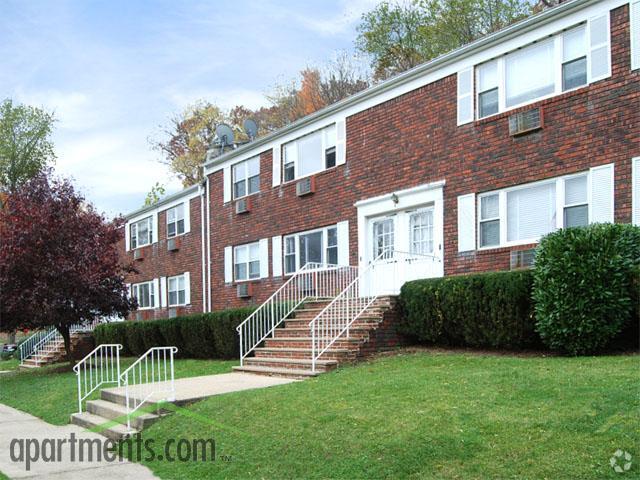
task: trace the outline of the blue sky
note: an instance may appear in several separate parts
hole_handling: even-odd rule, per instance
[[[148,137],[157,137],[170,117],[198,99],[210,100],[224,107],[240,104],[255,107],[265,104],[264,94],[277,82],[291,79],[306,65],[320,65],[340,52],[352,49],[360,16],[380,0],[219,1],[126,1],[0,0],[0,98],[9,98],[55,111],[58,120],[54,138],[57,156],[56,170],[61,174],[72,177],[79,188],[98,208],[110,215],[139,208],[154,182],[165,183],[171,192],[181,187],[158,161],[160,155],[149,148]]]

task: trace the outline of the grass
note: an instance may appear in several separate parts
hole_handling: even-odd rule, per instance
[[[1,472],[0,473],[0,480],[10,480],[9,477],[8,477]]]
[[[609,458],[618,447],[629,452],[638,460],[624,478],[639,477],[640,467],[639,395],[638,387],[640,356],[562,358],[522,357],[422,352],[385,357],[298,383],[213,397],[185,408],[188,415],[177,413],[143,431],[143,437],[161,445],[168,439],[215,438],[218,458],[215,462],[170,463],[165,461],[145,462],[160,478],[182,479],[213,478],[460,478],[469,479],[502,478],[574,478],[587,479],[622,478],[609,466]]]
[[[17,363],[12,360],[0,361],[0,370],[9,370],[8,363],[13,362],[14,372],[10,373],[0,374],[0,402],[39,417],[52,424],[63,425],[68,423],[70,414],[77,411],[77,382],[75,373],[61,370],[65,368],[65,364],[58,364],[47,366],[37,370],[17,370]],[[181,359],[175,361],[175,377],[180,378],[229,372],[236,361]],[[134,358],[121,358],[121,369],[123,370],[136,360]],[[97,391],[94,398],[99,397]]]

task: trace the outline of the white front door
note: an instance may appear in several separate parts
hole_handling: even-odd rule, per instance
[[[391,209],[388,202],[381,201],[379,206],[372,202],[359,210],[359,234],[365,238],[359,238],[361,265],[362,271],[368,268],[370,273],[363,283],[363,294],[392,295],[398,294],[402,285],[408,281],[424,278],[438,277],[443,275],[442,253],[443,249],[442,190],[407,198],[415,198],[415,202],[394,202]],[[375,213],[386,210],[393,210],[379,214]]]

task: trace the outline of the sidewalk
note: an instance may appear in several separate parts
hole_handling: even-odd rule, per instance
[[[73,480],[77,479],[126,480],[143,480],[156,478],[147,467],[126,461],[117,461],[110,463],[105,461],[81,462],[71,462],[68,455],[69,449],[65,449],[60,462],[46,462],[41,460],[31,463],[31,470],[27,471],[24,463],[12,461],[10,454],[10,447],[12,439],[34,439],[41,440],[47,438],[65,440],[70,438],[70,434],[74,433],[77,439],[97,439],[104,441],[105,437],[92,433],[73,425],[57,426],[49,424],[38,418],[7,406],[0,404],[0,471],[11,479],[16,478]],[[19,449],[15,448],[15,453],[19,454]]]

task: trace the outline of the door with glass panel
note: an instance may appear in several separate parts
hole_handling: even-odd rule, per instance
[[[433,268],[434,264],[433,258],[435,254],[434,229],[434,207],[431,206],[414,211],[406,212],[406,224],[408,228],[408,255],[404,254],[402,260],[400,280],[402,284],[408,281],[434,276]]]
[[[399,216],[396,215],[374,218],[369,221],[369,231],[370,239],[369,252],[370,276],[366,280],[367,285],[366,290],[372,293],[381,294],[389,294],[393,293],[395,285],[395,266],[394,251],[396,248],[396,223]]]

